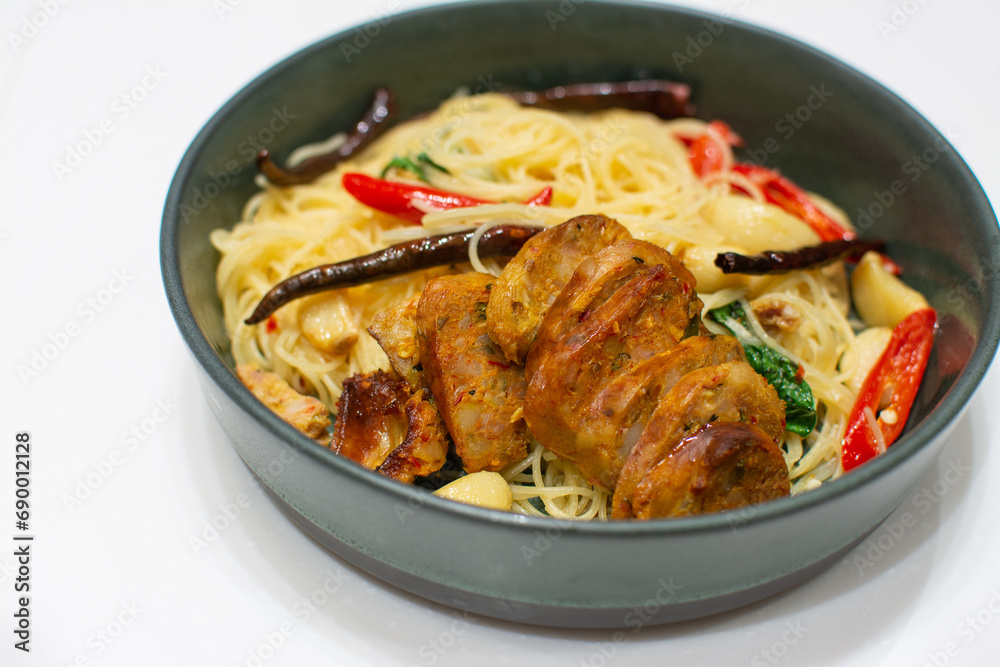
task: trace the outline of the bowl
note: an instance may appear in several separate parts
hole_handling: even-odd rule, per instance
[[[905,498],[910,488],[935,460],[994,356],[998,343],[1000,242],[996,218],[977,180],[946,138],[896,95],[848,66],[808,46],[769,31],[698,12],[661,6],[592,0],[586,3],[526,1],[460,3],[399,14],[330,37],[284,60],[255,79],[218,111],[194,140],[180,164],[165,203],[161,240],[162,274],[173,316],[198,368],[205,395],[237,452],[288,516],[333,553],[376,577],[424,598],[489,617],[550,626],[619,628],[679,621],[726,611],[776,594],[823,571],[874,530]],[[265,146],[281,163],[293,148],[354,126],[378,84],[395,90],[403,119],[431,109],[456,90],[540,89],[559,84],[663,77],[690,83],[699,117],[726,119],[746,140],[743,157],[775,167],[808,189],[821,192],[849,212],[864,235],[882,237],[910,283],[923,292],[940,316],[940,333],[906,431],[887,453],[814,491],[737,511],[674,520],[574,523],[502,513],[443,500],[425,491],[380,477],[308,440],[258,402],[235,376],[213,278],[219,256],[208,241],[212,229],[231,226],[254,189],[254,153]]]

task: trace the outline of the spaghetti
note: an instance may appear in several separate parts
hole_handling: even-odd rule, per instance
[[[586,115],[522,107],[506,96],[489,94],[449,98],[435,112],[392,128],[362,151],[311,183],[279,188],[259,177],[262,190],[247,202],[240,221],[230,230],[216,230],[210,239],[221,254],[216,282],[236,364],[254,363],[285,378],[294,389],[317,396],[333,411],[348,375],[390,368],[386,356],[365,329],[377,313],[418,292],[434,276],[469,270],[468,266],[439,268],[296,300],[276,311],[262,326],[250,327],[243,322],[272,285],[303,270],[367,254],[398,242],[452,231],[477,229],[469,256],[472,270],[498,274],[502,265],[476,256],[476,240],[491,225],[508,223],[550,226],[580,214],[601,213],[622,223],[637,238],[658,244],[683,260],[696,277],[705,312],[739,300],[754,336],[800,365],[816,398],[818,426],[804,438],[788,431],[782,445],[795,494],[841,474],[839,453],[856,392],[847,384],[863,372],[856,348],[856,324],[848,319],[850,299],[843,263],[776,276],[724,275],[713,263],[718,252],[754,253],[816,245],[820,237],[799,219],[768,203],[758,184],[734,170],[730,146],[709,124],[693,119],[665,121],[646,113],[615,109]],[[421,155],[437,167],[420,174],[434,187],[500,203],[426,213],[419,227],[361,205],[340,186],[343,174],[353,171],[378,177],[394,158]],[[500,472],[512,487],[515,511],[566,518],[607,519],[609,493],[588,484],[576,468],[536,444],[522,461]],[[706,134],[722,154],[722,168],[704,179],[693,171],[685,138]],[[529,198],[550,185],[554,193],[550,206],[516,204]],[[849,229],[847,218],[830,203],[811,195],[813,203]],[[336,135],[321,147],[301,149],[293,158],[304,159],[344,140]],[[792,315],[782,327],[771,322],[775,309]],[[706,317],[705,324],[714,333],[729,333]]]

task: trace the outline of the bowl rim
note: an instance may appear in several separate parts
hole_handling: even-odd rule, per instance
[[[634,536],[693,534],[733,528],[732,515],[740,510],[664,520],[581,521],[529,516],[466,505],[437,497],[424,489],[385,478],[315,442],[278,417],[243,386],[232,369],[217,352],[199,326],[183,287],[177,239],[180,228],[180,205],[187,180],[210,137],[267,81],[378,20],[374,19],[347,28],[297,50],[256,75],[211,116],[188,146],[170,182],[161,222],[160,247],[161,276],[171,312],[190,353],[205,372],[241,410],[251,415],[269,434],[313,460],[397,500],[461,518],[532,531],[551,529],[555,523],[563,530],[584,535],[623,537]],[[805,511],[873,483],[912,457],[953,426],[962,415],[994,359],[1000,338],[1000,272],[994,271],[984,290],[991,298],[984,312],[982,336],[960,375],[920,424],[903,435],[891,448],[859,469],[807,492],[757,505],[737,522],[744,528]],[[815,47],[778,32],[737,19],[697,9],[637,0],[588,0],[590,5],[636,8],[706,20],[723,20],[730,26],[811,54],[892,102],[926,133],[936,135],[948,144],[961,180],[997,222],[992,206],[979,181],[956,149],[926,118],[893,91],[861,71]],[[515,5],[552,5],[544,0],[469,0],[416,8],[393,15],[393,22],[403,22],[415,17]],[[1000,267],[1000,228],[991,229],[996,241],[989,249],[991,265]]]

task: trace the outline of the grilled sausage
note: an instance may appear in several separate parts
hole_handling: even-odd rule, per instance
[[[633,517],[640,519],[683,516],[728,510],[789,495],[790,485],[788,470],[781,450],[767,433],[749,423],[716,421],[709,424],[680,443],[673,452],[647,472],[635,490],[631,501]]]
[[[416,319],[422,369],[438,408],[455,443],[455,449],[467,472],[486,470],[496,471],[527,455],[528,431],[521,415],[525,389],[523,368],[508,361],[488,334],[485,313],[494,277],[478,272],[434,278],[427,284],[418,303]]]
[[[784,406],[773,387],[744,361],[734,361],[704,368],[688,373],[665,395],[624,464],[616,486],[612,502],[612,514],[615,519],[633,517],[633,496],[639,484],[650,470],[673,452],[682,441],[713,421],[746,422],[762,429],[772,441],[777,443],[785,428]]]
[[[710,365],[744,359],[742,348],[734,338],[726,336],[694,336],[626,371],[607,370],[607,376],[596,380],[591,387],[577,385],[563,386],[530,384],[526,397],[525,416],[531,430],[538,441],[563,458],[573,461],[589,482],[607,490],[614,489],[621,468],[662,397],[688,372]],[[564,372],[563,378],[578,377]]]
[[[622,334],[620,338],[628,338],[628,365],[666,349],[697,327],[702,303],[695,293],[695,280],[683,264],[663,248],[644,241],[629,239],[618,241],[600,250],[580,263],[541,321],[535,341],[529,350],[526,361],[526,378],[530,381],[541,362],[559,342],[580,339],[594,322],[586,323],[593,318],[598,322],[613,304],[632,303],[636,309],[630,322],[628,334]],[[646,293],[639,297],[640,284]]]
[[[523,363],[541,321],[549,307],[569,280],[578,264],[589,256],[617,240],[631,237],[628,231],[615,221],[600,215],[589,215],[577,217],[543,231],[527,241],[494,282],[486,312],[490,334],[508,360]]]

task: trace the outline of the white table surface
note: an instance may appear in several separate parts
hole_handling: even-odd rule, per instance
[[[0,352],[0,438],[0,665],[296,665],[747,665],[989,665],[1000,655],[1000,426],[995,419],[1000,372],[995,363],[937,463],[887,523],[825,574],[783,595],[722,616],[615,637],[612,632],[540,629],[463,615],[390,588],[333,556],[306,537],[253,485],[198,389],[193,363],[174,325],[162,290],[158,257],[159,222],[166,190],[181,156],[200,127],[232,94],[273,63],[316,40],[366,20],[432,3],[416,0],[359,0],[348,2],[233,0],[165,2],[5,0],[0,7],[0,282],[3,298]],[[1000,198],[1000,37],[1000,5],[990,2],[704,0],[680,2],[785,32],[835,55],[895,90],[951,138],[995,202]],[[14,436],[24,429],[32,435],[31,653],[14,650]],[[66,171],[67,150],[89,137],[96,147]]]

